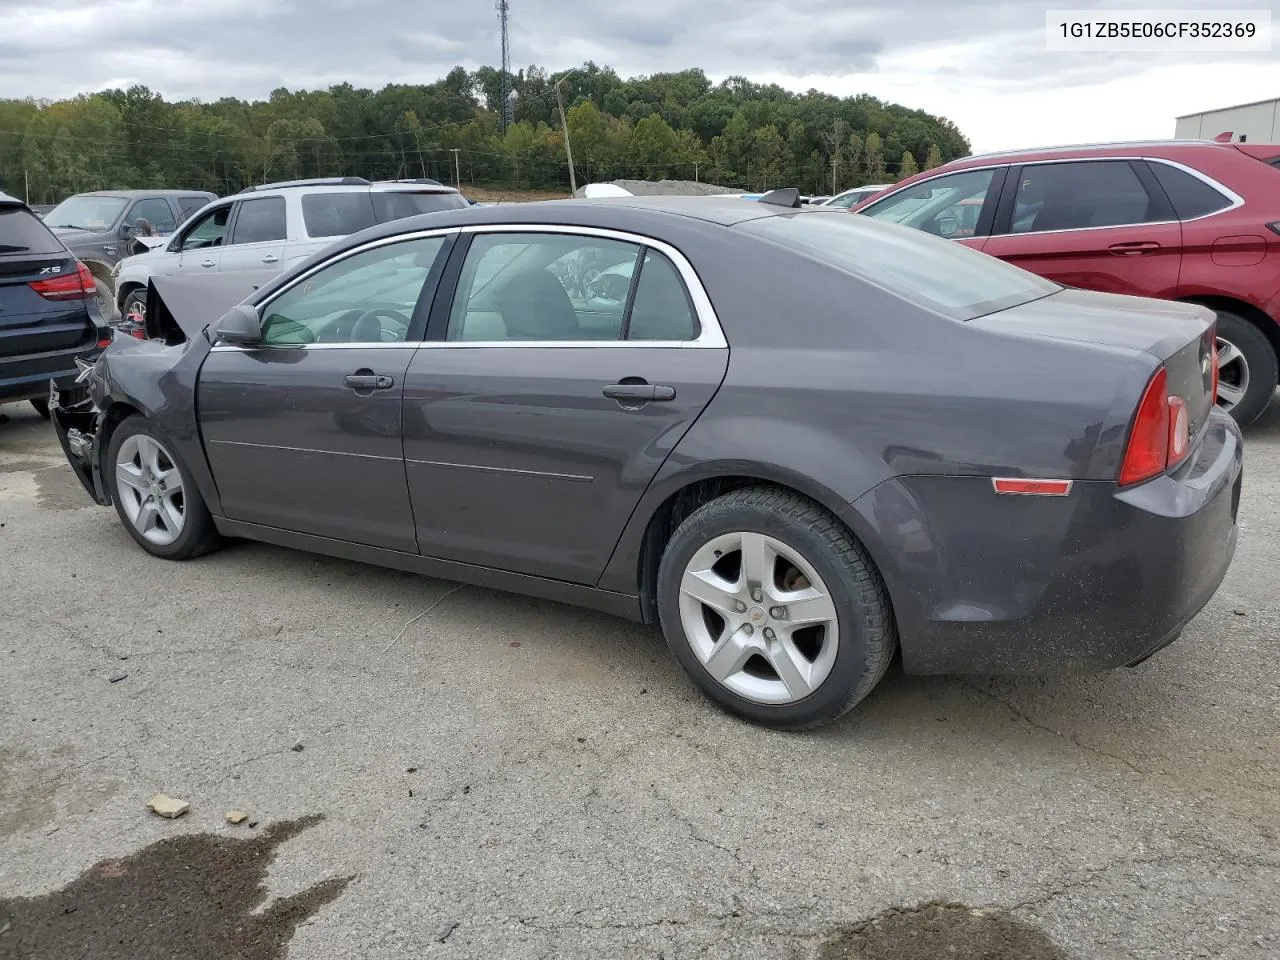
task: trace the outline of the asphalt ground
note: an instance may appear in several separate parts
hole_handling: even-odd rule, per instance
[[[812,734],[780,734],[738,722],[707,703],[676,668],[657,634],[590,612],[289,551],[245,543],[185,565],[150,559],[131,542],[111,510],[92,506],[65,465],[50,427],[25,405],[5,405],[0,438],[0,958],[451,958],[1019,958],[1270,958],[1280,956],[1280,703],[1280,404],[1248,431],[1239,549],[1225,585],[1180,641],[1139,667],[1092,676],[1037,679],[911,678],[894,669],[870,699],[839,723]],[[162,820],[144,805],[162,791],[192,804],[185,817]],[[235,808],[250,816],[234,827],[223,816]]]

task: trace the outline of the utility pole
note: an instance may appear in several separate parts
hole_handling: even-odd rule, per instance
[[[30,197],[29,190],[29,174],[26,168],[24,167],[24,191],[25,195],[24,200],[29,206]]]
[[[698,161],[694,161],[695,173],[695,182],[700,182],[698,176]]]
[[[504,135],[508,126],[512,121],[511,100],[510,58],[509,47],[509,0],[497,0],[496,5],[500,27],[501,41],[500,105],[501,130]]]
[[[554,81],[557,100],[566,150],[571,184],[571,193],[576,195],[576,180],[566,116],[563,105],[560,86],[561,82],[573,71],[569,71]]]
[[[460,151],[460,148],[450,148],[450,149],[454,156],[455,164],[455,188],[460,189],[459,155]]]

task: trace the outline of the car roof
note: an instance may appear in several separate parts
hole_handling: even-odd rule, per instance
[[[209,191],[170,189],[125,189],[121,190],[106,190],[84,191],[71,196],[102,196],[132,199],[157,196],[217,196]]]
[[[975,154],[953,160],[928,172],[933,173],[943,169],[963,169],[967,167],[1071,158],[1159,156],[1173,157],[1189,153],[1233,149],[1233,145],[1212,140],[1146,140],[1083,144],[1034,148]]]
[[[4,193],[5,192],[0,191],[0,203],[24,206],[27,206],[23,201]]]

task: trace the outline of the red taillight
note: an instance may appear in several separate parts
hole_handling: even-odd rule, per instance
[[[100,338],[97,343],[97,348],[104,349],[110,345],[112,341],[111,338]]]
[[[1162,366],[1152,377],[1143,394],[1133,423],[1120,472],[1119,481],[1120,485],[1130,485],[1151,479],[1180,462],[1188,453],[1190,446],[1190,422],[1186,399],[1168,393],[1168,379],[1166,369]]]
[[[64,300],[87,299],[96,296],[96,282],[92,273],[84,263],[77,263],[77,273],[58,276],[43,280],[29,282],[28,286],[47,300]]]

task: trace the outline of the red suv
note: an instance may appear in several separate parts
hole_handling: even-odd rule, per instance
[[[1219,403],[1243,424],[1256,419],[1269,404],[1276,388],[1280,332],[1280,146],[1204,141],[1160,141],[1047,149],[967,157],[911,177],[855,208],[856,213],[896,222],[964,243],[1062,284],[1091,290],[1202,303],[1218,313]]]

